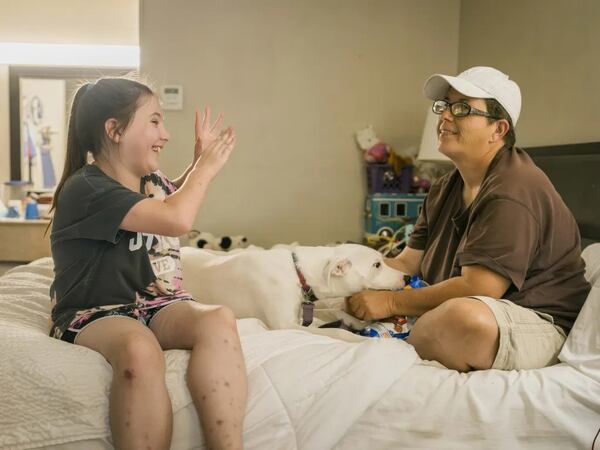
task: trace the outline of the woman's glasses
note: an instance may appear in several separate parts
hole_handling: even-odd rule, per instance
[[[436,114],[441,115],[445,110],[449,109],[452,115],[456,117],[464,117],[470,115],[477,115],[486,117],[498,120],[499,118],[491,115],[487,112],[471,107],[468,103],[459,101],[459,102],[450,103],[444,100],[437,100],[433,102],[432,111]]]

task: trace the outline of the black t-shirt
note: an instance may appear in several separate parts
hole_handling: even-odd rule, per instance
[[[150,234],[132,232],[120,229],[120,225],[127,212],[138,202],[146,198],[144,194],[130,190],[105,174],[96,165],[87,165],[74,173],[66,182],[60,194],[53,221],[50,240],[55,268],[55,278],[49,292],[54,303],[52,318],[56,326],[63,331],[78,311],[87,310],[99,307],[105,308],[116,307],[128,304],[186,296],[181,286],[182,281],[178,239]],[[149,197],[164,198],[177,188],[158,172],[141,179],[141,188]]]
[[[584,278],[585,265],[581,257],[580,236],[575,220],[548,178],[534,163],[526,152],[516,147],[504,147],[496,155],[490,165],[476,197],[467,208],[463,201],[463,180],[456,168],[433,185],[408,243],[409,247],[425,251],[420,271],[425,280],[432,284],[460,275],[462,266],[481,265],[511,280],[511,285],[503,297],[521,306],[549,314],[554,318],[556,324],[569,332],[591,288]]]

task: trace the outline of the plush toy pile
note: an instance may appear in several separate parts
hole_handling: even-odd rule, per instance
[[[248,241],[246,237],[241,235],[223,236],[217,237],[208,232],[193,230],[188,233],[188,246],[212,250],[229,251],[238,248],[244,248],[248,246]]]

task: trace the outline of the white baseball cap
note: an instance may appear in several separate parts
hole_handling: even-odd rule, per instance
[[[450,86],[460,93],[466,96],[474,98],[492,98],[498,101],[510,116],[513,126],[517,123],[519,117],[521,106],[521,95],[519,86],[504,73],[492,67],[479,66],[468,69],[456,76],[451,76],[440,74],[435,74],[429,77],[425,83],[423,88],[425,96],[432,100],[444,99]]]

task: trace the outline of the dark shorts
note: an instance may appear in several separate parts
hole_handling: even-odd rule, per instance
[[[70,343],[74,343],[77,336],[83,329],[95,321],[108,317],[119,316],[128,317],[137,321],[149,327],[152,320],[158,312],[176,303],[184,301],[195,301],[191,298],[179,298],[162,303],[149,305],[144,303],[137,303],[124,305],[107,309],[102,308],[102,307],[84,311],[79,311],[63,332],[57,327],[52,327],[51,336]]]

